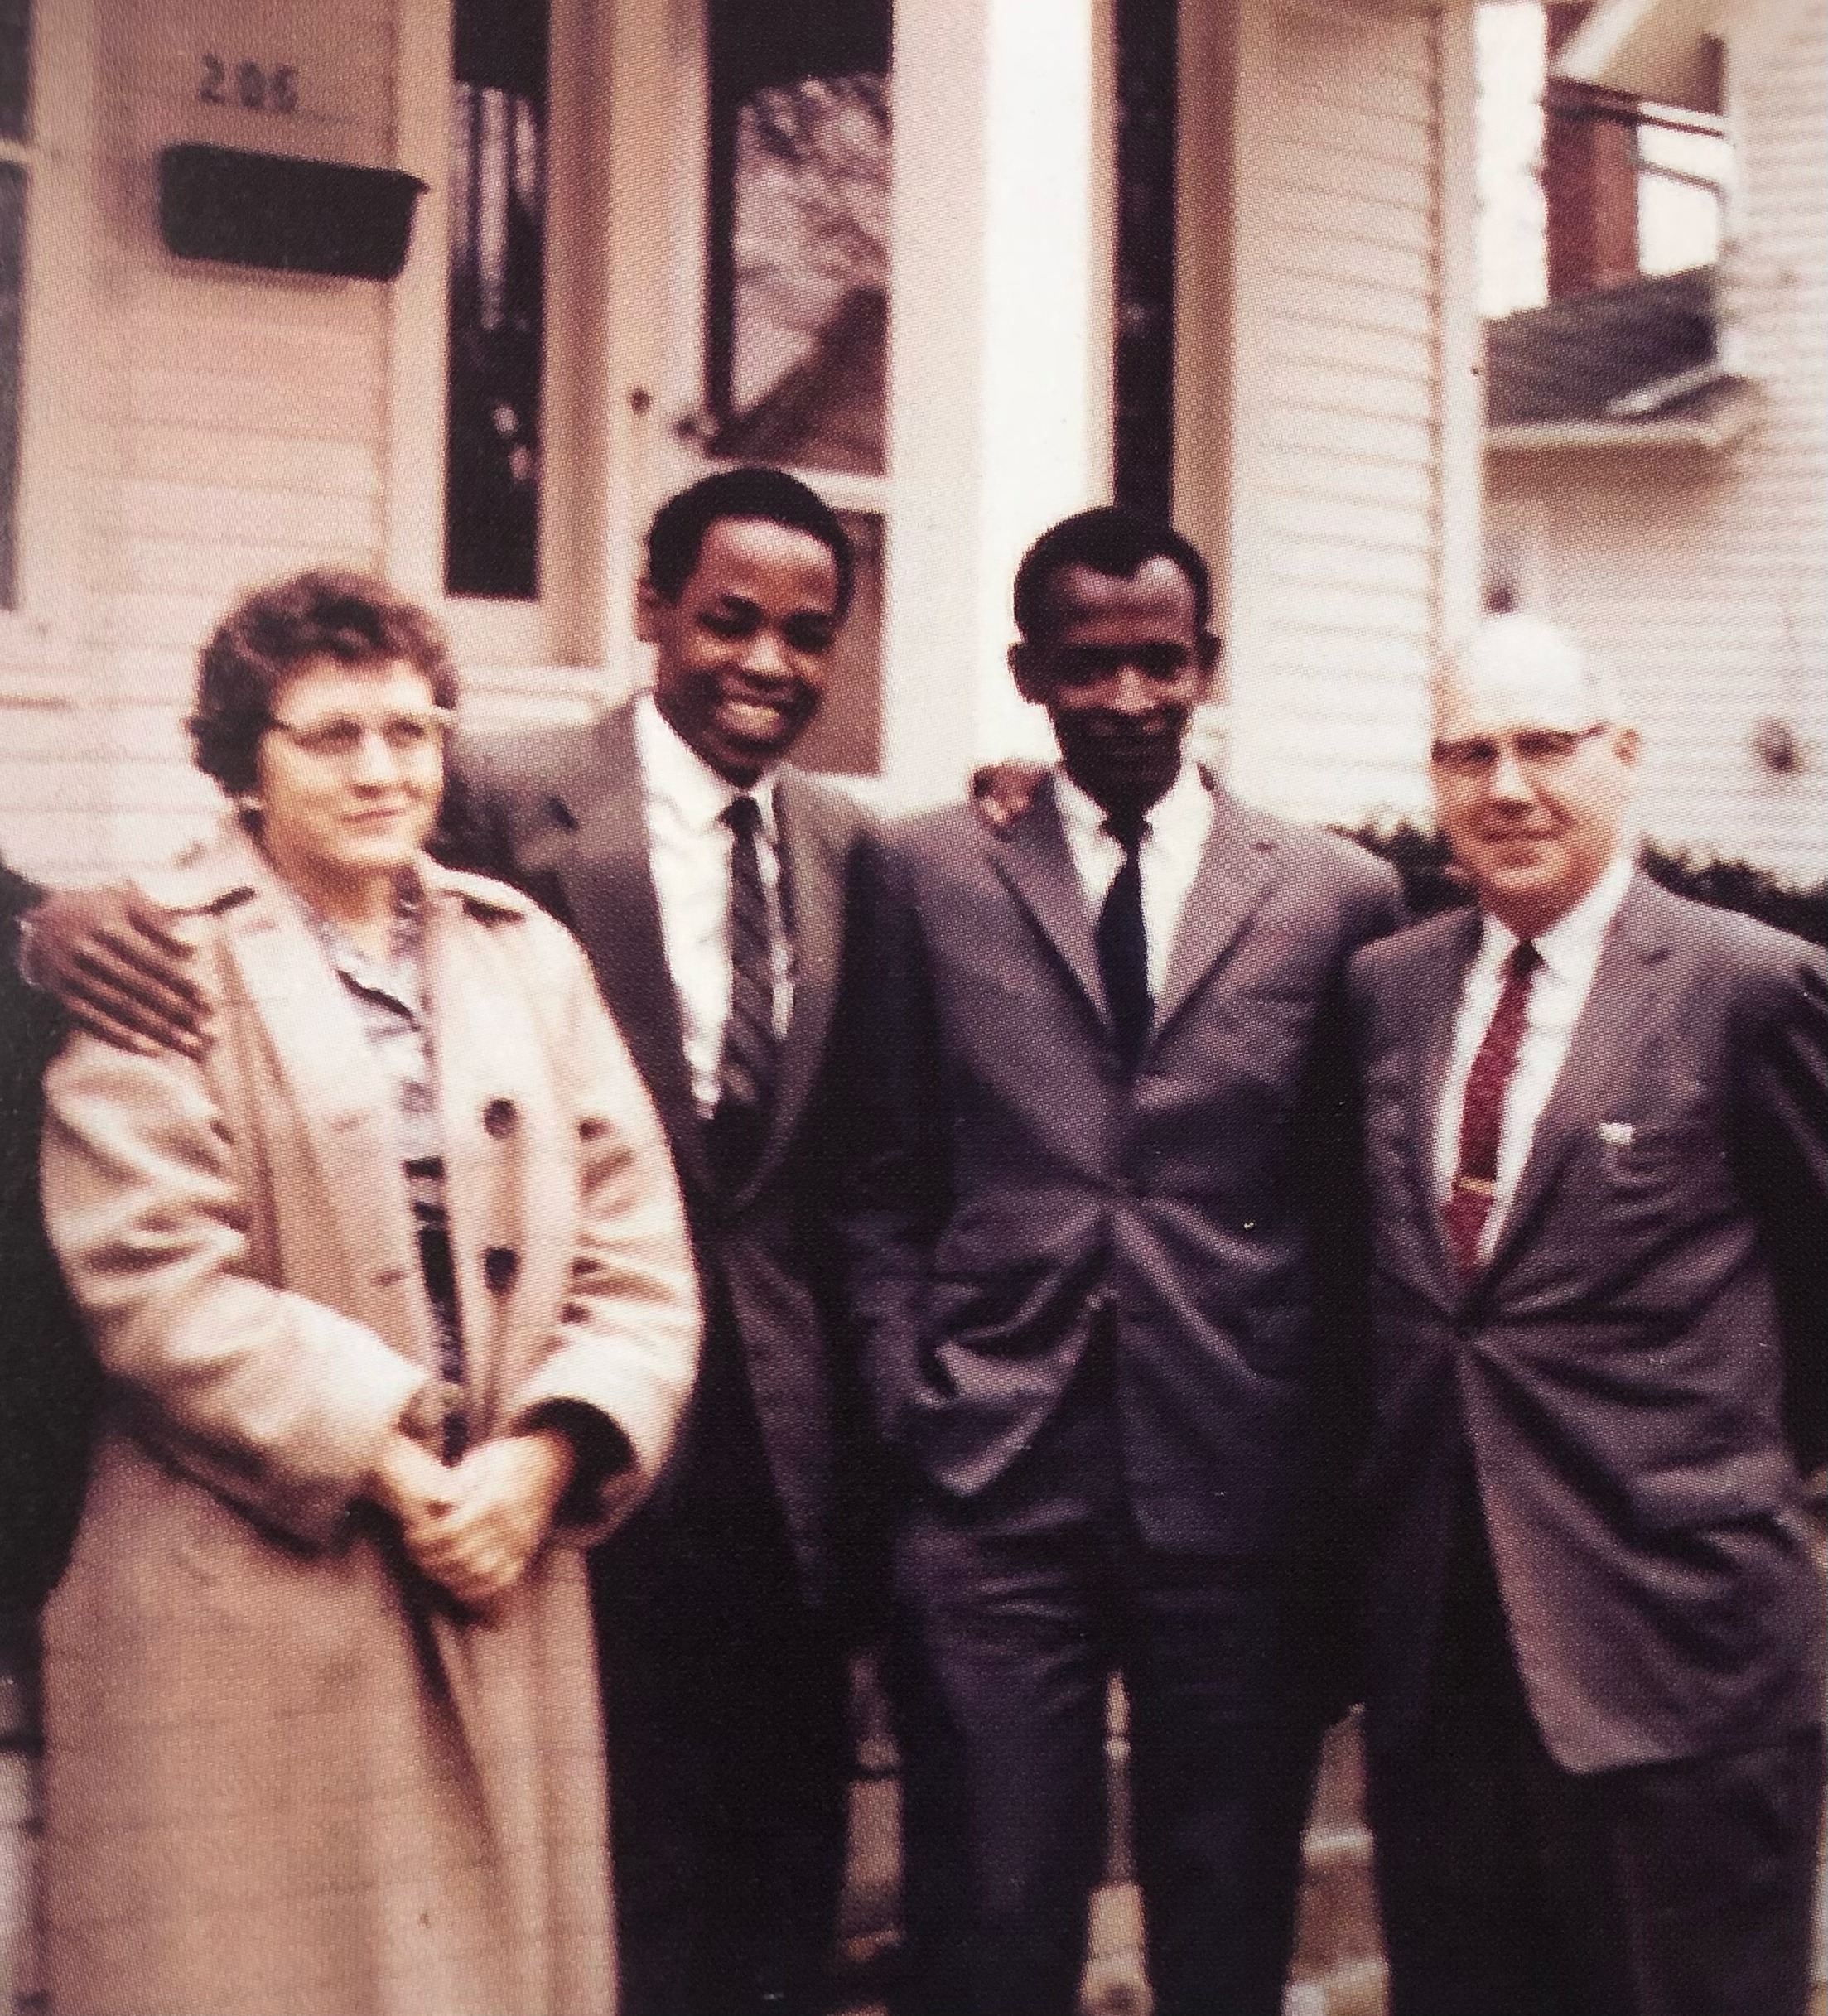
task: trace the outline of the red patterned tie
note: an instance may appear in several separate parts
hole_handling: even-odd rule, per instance
[[[1457,1173],[1443,1216],[1450,1243],[1463,1274],[1470,1280],[1480,1270],[1480,1240],[1494,1202],[1498,1160],[1506,1097],[1526,1025],[1528,998],[1534,976],[1541,965],[1541,956],[1531,942],[1519,942],[1507,963],[1503,986],[1495,1010],[1468,1075],[1462,1115]]]

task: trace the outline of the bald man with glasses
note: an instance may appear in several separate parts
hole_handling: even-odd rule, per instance
[[[1803,2016],[1822,1793],[1823,1591],[1802,1507],[1802,1472],[1822,1461],[1828,1268],[1828,972],[1803,942],[1662,891],[1632,861],[1637,740],[1607,682],[1560,631],[1531,616],[1490,617],[1438,681],[1431,769],[1440,824],[1479,901],[1361,952],[1349,972],[1374,1216],[1371,1442],[1367,1469],[1369,1805],[1396,2016]]]

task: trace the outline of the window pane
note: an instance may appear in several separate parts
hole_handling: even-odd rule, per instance
[[[1117,501],[1164,523],[1171,516],[1174,436],[1174,294],[1178,7],[1175,0],[1118,0],[1116,15],[1117,113],[1117,215],[1114,366],[1114,475]]]
[[[31,26],[31,0],[0,0],[0,137],[19,141],[26,138],[29,104],[29,65]]]
[[[853,604],[841,637],[822,708],[794,750],[794,762],[808,769],[847,775],[877,775],[881,770],[881,682],[885,526],[880,515],[843,511],[838,514],[852,544],[856,564]]]
[[[23,253],[26,194],[24,171],[13,164],[0,164],[0,608],[17,606],[17,557]]]
[[[711,13],[712,84],[707,405],[718,427],[709,449],[716,456],[871,474],[884,471],[891,133],[887,0],[842,0],[802,13],[756,7],[751,0],[713,0]]]
[[[1637,128],[1640,158],[1646,166],[1662,168],[1698,177],[1718,184],[1724,184],[1731,171],[1732,147],[1724,133],[1706,133],[1645,123]]]
[[[547,16],[539,0],[459,0],[455,11],[455,60],[451,124],[446,588],[451,594],[531,600],[538,596],[543,349]]]

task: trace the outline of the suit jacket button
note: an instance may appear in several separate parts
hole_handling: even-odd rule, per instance
[[[504,1247],[493,1247],[486,1250],[483,1256],[483,1272],[487,1286],[494,1294],[504,1294],[511,1288],[517,1276],[519,1263],[518,1254],[514,1249]]]
[[[518,1117],[514,1102],[504,1097],[498,1097],[490,1100],[483,1108],[482,1122],[485,1131],[490,1138],[498,1141],[505,1140],[514,1132]]]

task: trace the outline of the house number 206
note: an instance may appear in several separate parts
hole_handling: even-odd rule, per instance
[[[296,66],[289,64],[268,68],[249,60],[231,65],[216,54],[205,53],[201,58],[202,76],[198,94],[201,103],[216,106],[234,106],[247,111],[292,114],[298,109],[298,80]]]

